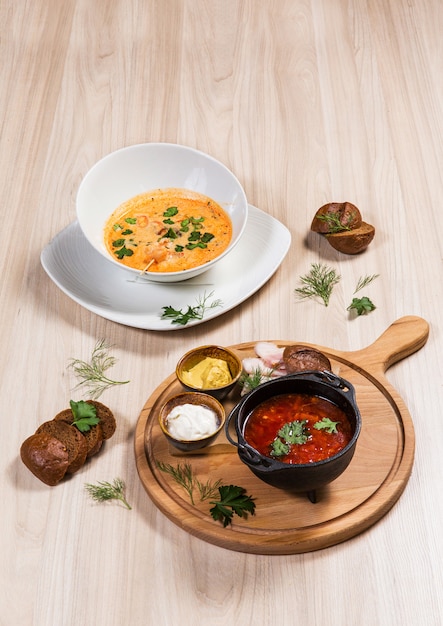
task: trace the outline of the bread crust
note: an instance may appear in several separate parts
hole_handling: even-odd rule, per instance
[[[331,364],[327,356],[321,352],[313,348],[306,346],[297,344],[295,345],[286,346],[283,353],[283,360],[287,373],[293,373],[310,370],[327,370],[331,371]]]
[[[102,427],[100,423],[96,425],[92,426],[89,430],[82,433],[87,443],[87,458],[91,457],[99,452],[102,446],[104,440]],[[69,407],[58,413],[54,418],[55,421],[62,421],[67,423],[72,426],[74,418],[72,411]]]
[[[32,435],[25,440],[22,444],[20,450],[21,459],[28,469],[40,480],[44,483],[50,486],[55,486],[63,479],[67,471],[69,464],[69,457],[67,449],[60,440],[45,432],[40,432]]]
[[[87,402],[91,404],[96,408],[97,416],[100,420],[100,424],[102,428],[103,434],[103,439],[107,440],[112,437],[115,432],[116,428],[116,421],[114,416],[112,412],[108,407],[101,403],[97,401],[93,400],[87,400]]]
[[[326,235],[329,244],[335,249],[342,253],[351,255],[358,254],[364,251],[372,241],[375,235],[375,227],[363,221],[360,227],[350,231],[345,231]]]

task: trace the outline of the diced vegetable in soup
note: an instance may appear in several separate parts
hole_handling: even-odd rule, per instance
[[[244,429],[244,439],[261,454],[289,464],[302,464],[315,462],[332,457],[345,447],[352,438],[353,432],[351,424],[345,412],[333,403],[320,397],[303,394],[283,394],[269,399],[257,406],[247,418]]]
[[[123,264],[142,271],[157,272],[172,272],[190,269],[208,262],[220,255],[229,245],[232,235],[232,225],[228,214],[213,200],[201,194],[183,189],[170,188],[144,193],[131,198],[117,208],[106,223],[104,234],[105,243],[109,252],[115,259]]]

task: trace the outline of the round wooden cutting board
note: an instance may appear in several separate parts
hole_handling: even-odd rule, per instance
[[[410,316],[397,320],[370,347],[354,352],[341,352],[314,345],[331,359],[333,371],[353,384],[363,423],[355,454],[349,466],[340,477],[317,493],[317,501],[314,505],[304,494],[292,494],[268,485],[256,477],[239,459],[236,447],[228,443],[223,432],[215,443],[197,454],[182,453],[169,445],[158,425],[158,413],[161,406],[169,397],[183,391],[174,374],[167,378],[148,399],[138,419],[135,435],[135,453],[138,472],[144,488],[157,507],[179,527],[203,540],[228,549],[257,554],[293,554],[313,551],[337,544],[357,535],[378,521],[395,503],[405,488],[413,465],[415,441],[413,424],[405,404],[383,375],[392,364],[419,350],[426,343],[429,331],[428,323],[421,318]],[[235,516],[231,525],[225,528],[211,518],[209,501],[200,502],[198,491],[192,503],[187,493],[166,473],[158,468],[157,462],[173,465],[190,463],[194,473],[202,482],[222,480],[223,484],[243,486],[256,501],[256,514],[245,519]],[[254,355],[254,343],[245,343],[230,347],[242,358]],[[224,403],[227,414],[239,398],[238,391]],[[295,341],[271,341],[279,346],[301,342]]]

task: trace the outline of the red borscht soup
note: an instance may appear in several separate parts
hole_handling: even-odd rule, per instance
[[[244,429],[244,439],[261,454],[288,464],[305,464],[317,462],[334,456],[350,443],[353,433],[353,428],[345,412],[333,403],[323,398],[306,394],[283,394],[268,399],[256,407],[247,418]]]

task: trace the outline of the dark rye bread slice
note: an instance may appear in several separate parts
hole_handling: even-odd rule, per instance
[[[91,427],[90,430],[80,433],[85,439],[88,447],[87,454],[87,459],[99,452],[102,446],[104,439],[102,425],[99,423]],[[73,425],[74,417],[71,408],[59,412],[54,418],[54,421],[60,421],[66,423],[79,432],[77,428]]]
[[[87,456],[88,448],[86,440],[79,430],[65,422],[61,421],[50,420],[40,425],[35,434],[44,432],[60,440],[66,448],[68,453],[68,458],[69,464],[67,469],[67,473],[72,474],[83,466]]]
[[[60,440],[45,432],[30,435],[22,444],[20,450],[20,455],[22,460],[25,465],[36,477],[49,486],[55,486],[62,480],[66,473],[69,465],[69,457],[67,449]]]
[[[101,403],[97,401],[93,400],[88,400],[87,402],[93,405],[96,409],[96,415],[100,420],[100,424],[102,428],[103,432],[103,438],[106,440],[112,437],[116,430],[116,421],[114,416],[112,412],[108,407]]]

